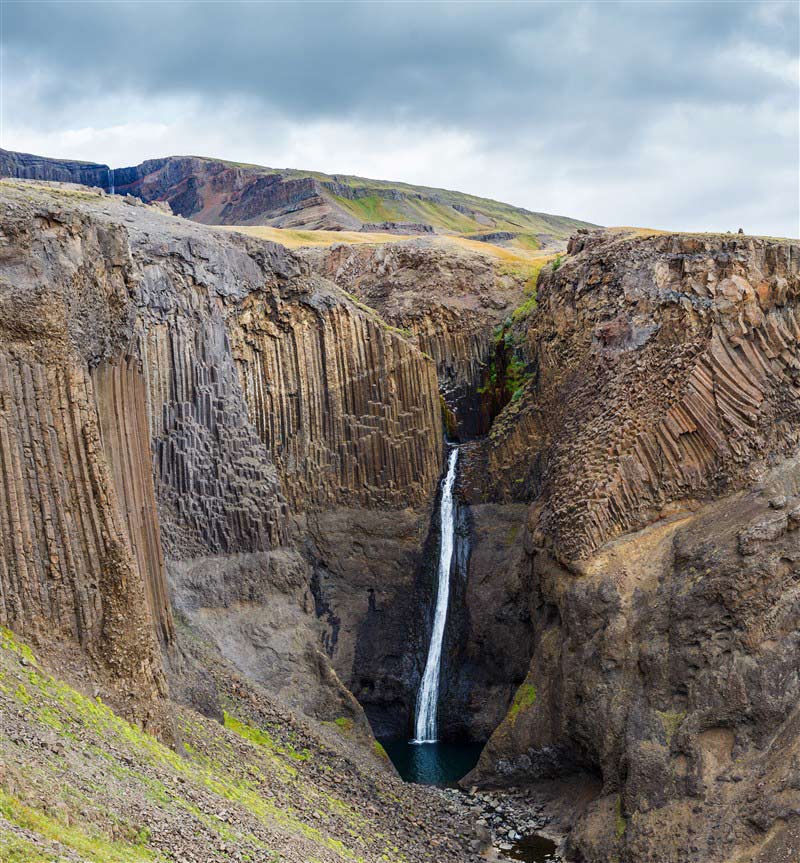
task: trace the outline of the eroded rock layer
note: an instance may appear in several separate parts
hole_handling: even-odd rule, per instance
[[[528,514],[523,565],[532,591],[533,657],[529,672],[472,778],[515,783],[540,781],[577,770],[602,776],[603,794],[579,817],[569,840],[574,852],[585,861],[787,861],[800,853],[800,728],[798,718],[800,534],[797,525],[800,412],[798,311],[800,250],[797,243],[728,237],[587,235],[570,244],[574,256],[539,281],[539,306],[527,330],[534,373],[521,399],[505,411],[472,468],[471,480],[496,499],[534,499]]]

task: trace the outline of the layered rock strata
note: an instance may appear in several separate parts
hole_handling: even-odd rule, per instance
[[[193,156],[173,156],[149,160],[134,166],[113,169],[106,165],[47,158],[0,149],[0,176],[51,181],[77,182],[120,194],[131,194],[149,203],[169,204],[174,212],[205,224],[250,225],[272,225],[276,227],[339,230],[384,230],[411,234],[475,232],[486,226],[522,231],[525,243],[550,243],[562,247],[571,232],[589,224],[561,216],[533,212],[506,204],[450,191],[407,184],[289,169],[278,169]]]

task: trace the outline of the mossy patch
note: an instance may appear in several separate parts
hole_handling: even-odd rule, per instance
[[[198,804],[197,792],[208,793],[235,805],[271,830],[280,830],[333,852],[340,858],[361,861],[360,850],[369,839],[361,816],[301,776],[294,764],[311,759],[311,753],[227,713],[224,731],[217,726],[184,717],[180,727],[186,735],[183,758],[153,737],[117,716],[98,699],[89,699],[39,669],[32,654],[6,629],[0,635],[3,649],[0,684],[3,698],[24,705],[31,726],[62,724],[61,740],[70,748],[78,741],[84,758],[98,760],[110,781],[73,790],[82,807],[98,814],[97,834],[76,828],[70,814],[68,823],[23,803],[6,788],[0,798],[0,817],[36,835],[21,838],[0,829],[0,860],[34,861],[62,859],[48,856],[48,843],[57,842],[78,852],[82,858],[93,863],[131,863],[166,859],[151,846],[150,831],[140,825],[122,824],[111,802],[117,793],[131,793],[163,810],[182,810],[197,836],[209,832],[222,840],[258,851],[251,859],[272,860],[276,854],[260,838],[215,814]],[[308,823],[288,802],[296,792],[321,803],[322,825],[337,817],[347,817],[347,827],[326,831]],[[262,754],[247,758],[225,738],[228,734],[244,739]],[[30,782],[39,787],[53,780],[49,773],[36,766],[28,770]],[[286,788],[279,803],[271,789]],[[17,663],[8,653],[25,660]],[[117,834],[122,827],[124,842]],[[113,828],[113,839],[106,834]]]
[[[535,685],[528,683],[524,683],[518,689],[508,713],[508,718],[512,725],[515,724],[520,713],[532,707],[536,701],[537,695],[537,691]]]
[[[682,711],[655,711],[660,720],[663,728],[666,740],[667,746],[671,745],[672,739],[686,717],[686,712]]]
[[[101,834],[92,835],[74,826],[66,824],[40,810],[27,805],[15,797],[0,789],[0,815],[12,824],[73,850],[92,863],[148,863],[148,861],[162,861],[167,859],[160,853],[146,847],[145,843],[130,844],[113,841]],[[15,852],[17,860],[29,861],[36,858],[22,856],[27,851],[21,842]],[[57,860],[58,856],[41,856],[37,859]]]
[[[623,813],[621,796],[617,795],[614,808],[615,826],[615,834],[617,839],[621,839],[625,834],[627,827],[627,821]]]
[[[354,723],[352,719],[348,717],[340,717],[334,720],[334,725],[336,725],[338,729],[344,733],[351,733],[354,727]]]
[[[443,421],[448,438],[455,438],[457,434],[457,422],[456,417],[452,409],[447,404],[444,396],[440,393],[439,397],[442,416]]]

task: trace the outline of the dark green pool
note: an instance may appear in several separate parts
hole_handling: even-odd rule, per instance
[[[503,852],[503,856],[511,860],[524,861],[524,863],[545,863],[556,860],[556,844],[548,838],[537,834],[533,834],[514,843],[512,850]]]
[[[422,784],[442,786],[454,785],[476,765],[483,745],[479,743],[435,743],[415,744],[404,741],[385,741],[381,743],[404,781]]]

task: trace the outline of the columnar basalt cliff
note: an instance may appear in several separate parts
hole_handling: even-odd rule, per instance
[[[123,355],[132,330],[131,286],[134,274],[123,231],[113,233],[74,214],[57,219],[13,197],[3,201],[0,301],[0,452],[3,480],[0,484],[0,572],[2,621],[26,638],[58,655],[75,676],[100,677],[118,708],[148,725],[163,724],[164,673],[153,621],[166,642],[171,637],[172,619],[166,596],[147,439],[135,414],[142,407],[143,384],[138,370],[125,369],[124,384],[117,389],[105,364]],[[117,449],[119,435],[127,437],[126,448]]]
[[[440,448],[435,443],[442,429],[434,365],[423,360],[410,342],[397,336],[377,316],[365,314],[329,289],[319,290],[277,314],[255,295],[246,299],[233,339],[252,422],[278,466],[287,499],[299,510],[334,503],[362,506],[401,508],[428,502],[441,470]]]
[[[480,390],[486,380],[495,329],[524,298],[526,274],[505,268],[487,256],[455,247],[436,246],[435,241],[414,240],[376,246],[336,245],[329,249],[305,249],[301,252],[314,269],[379,312],[391,324],[407,332],[423,352],[435,359],[441,392],[454,413],[455,425],[452,430],[467,438],[488,432],[492,417]]]
[[[24,500],[31,513],[21,520],[15,503],[3,523],[19,558],[9,578],[37,565],[43,572],[29,582],[74,597],[72,635],[82,644],[112,617],[100,614],[101,592],[96,576],[74,574],[73,563],[57,578],[51,559],[85,559],[86,570],[127,553],[138,577],[119,580],[147,596],[134,606],[150,616],[162,643],[169,646],[174,631],[165,579],[166,568],[175,607],[255,679],[267,681],[303,710],[333,718],[344,710],[364,722],[352,697],[332,675],[333,691],[320,684],[319,669],[326,665],[316,610],[321,604],[338,623],[327,647],[349,683],[361,611],[353,618],[346,602],[367,594],[367,585],[346,585],[325,593],[320,566],[335,579],[342,572],[319,557],[315,541],[329,546],[337,531],[320,534],[313,525],[330,518],[353,525],[340,540],[351,547],[356,525],[394,536],[404,523],[397,552],[412,584],[441,468],[441,419],[434,364],[372,314],[360,310],[332,286],[308,275],[305,265],[282,247],[205,229],[94,193],[65,188],[52,197],[34,186],[7,186],[9,267],[23,255],[16,234],[30,238],[29,266],[41,270],[29,327],[60,314],[65,346],[70,338],[80,347],[79,369],[70,375],[29,372],[17,365],[6,375],[9,409],[41,408],[43,387],[56,387],[59,398],[85,420],[64,419],[64,430],[97,457],[108,450],[94,480],[87,459],[68,439],[61,446],[79,472],[64,478],[69,488],[47,494],[40,507],[24,485],[10,484],[8,494]],[[54,502],[76,495],[76,513],[111,488],[115,495],[106,506],[116,534],[90,508],[76,534],[83,546],[32,553],[70,509]],[[63,600],[43,598],[35,606],[9,585],[5,593],[44,625]],[[20,329],[19,278],[8,278],[9,331]],[[8,449],[9,476],[16,476],[29,463]],[[27,415],[14,417],[15,434],[29,436]],[[69,267],[101,287],[81,290]],[[86,254],[92,243],[104,252],[90,265]],[[47,346],[57,364],[63,359],[50,340]],[[24,347],[40,361],[24,329]],[[148,467],[152,441],[155,484]],[[380,509],[396,513],[396,518],[382,519]],[[19,626],[12,608],[5,619]],[[380,588],[380,567],[371,587]],[[384,586],[394,595],[403,585]]]
[[[50,741],[24,768],[0,771],[3,799],[0,849],[8,850],[6,822],[19,797],[43,805],[33,792],[57,767],[45,753],[69,750],[72,778],[100,825],[144,819],[159,848],[202,856],[216,839],[207,831],[227,794],[225,842],[250,854],[281,847],[290,861],[351,859],[350,836],[363,859],[382,860],[391,844],[413,861],[470,859],[468,834],[441,839],[416,835],[397,821],[371,824],[367,838],[342,824],[387,795],[405,795],[372,741],[363,712],[334,670],[331,659],[351,678],[368,608],[412,617],[410,596],[392,608],[381,601],[414,583],[441,467],[442,426],[434,363],[372,313],[361,309],[282,247],[196,226],[131,200],[68,186],[0,183],[0,465],[0,621],[14,630],[1,633],[0,676],[26,682],[0,688],[4,762],[38,745],[39,711],[52,736],[68,725],[87,749]],[[127,767],[98,792],[92,754],[106,746],[157,784],[175,780],[154,771],[175,771],[194,788],[189,818],[199,827],[190,836],[169,823],[168,794],[155,804]],[[182,749],[182,759],[128,727],[100,706],[50,678],[16,638],[27,640],[57,673]],[[230,743],[200,756],[210,739],[242,734],[251,750],[219,760]],[[433,797],[422,802],[447,835],[459,816]],[[335,787],[314,762],[300,780],[291,760],[304,763],[313,756],[340,773]],[[313,732],[284,713],[286,704],[320,721]],[[191,708],[226,723],[217,732]],[[371,542],[370,565],[362,570],[356,559]],[[372,624],[371,637],[379,646],[386,626]],[[33,832],[11,838],[28,848]],[[18,698],[31,717],[19,722]]]
[[[525,542],[535,638],[530,671],[501,727],[494,733],[472,780],[536,781],[576,769],[600,773],[604,791],[574,827],[570,844],[587,861],[789,860],[798,853],[800,796],[798,703],[800,535],[795,529],[798,498],[797,452],[800,434],[799,342],[800,248],[797,243],[734,237],[581,235],[571,243],[572,258],[539,280],[539,306],[526,331],[533,375],[521,399],[502,414],[478,459],[474,480],[489,477],[481,493],[500,500],[531,498]]]

